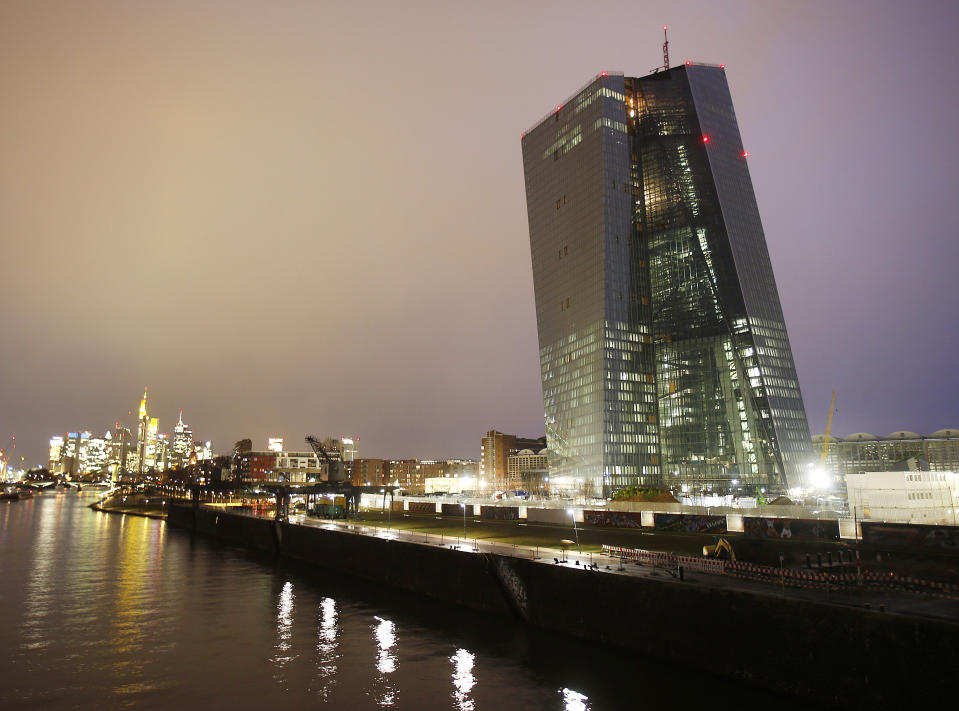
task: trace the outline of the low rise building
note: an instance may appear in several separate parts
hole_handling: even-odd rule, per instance
[[[959,475],[955,472],[923,471],[916,468],[900,471],[867,472],[847,475],[846,482],[850,515],[859,520],[880,520],[889,522],[956,525],[959,502]]]
[[[326,480],[328,476],[328,465],[325,461],[321,461],[313,451],[308,452],[282,452],[276,455],[276,475],[278,481],[297,483],[306,483]]]
[[[484,490],[506,490],[508,486],[508,457],[522,450],[527,449],[538,452],[546,447],[546,436],[535,439],[521,437],[496,431],[490,429],[482,439],[481,448],[481,456],[479,468],[480,487]]]
[[[347,463],[347,470],[350,481],[355,485],[360,486],[386,484],[386,474],[389,470],[385,460],[376,458],[357,458],[352,461]]]
[[[249,451],[238,451],[235,457],[235,477],[246,482],[272,482],[277,481],[276,470],[276,453],[271,451],[247,450]]]
[[[509,491],[524,491],[529,494],[546,495],[549,491],[549,471],[547,449],[536,451],[529,449],[524,449],[508,457],[508,470],[507,487]]]

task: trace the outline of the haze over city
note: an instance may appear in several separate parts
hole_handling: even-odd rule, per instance
[[[669,23],[672,59],[725,63],[812,431],[823,432],[832,388],[839,389],[834,431],[882,434],[902,428],[923,432],[959,425],[959,380],[954,376],[957,244],[953,197],[957,189],[955,4],[949,3],[722,3],[606,3],[602,10],[570,3],[418,3],[372,7],[222,2],[145,4],[8,2],[0,6],[0,222],[3,358],[0,374],[0,447],[14,434],[28,464],[44,462],[48,437],[72,429],[103,430],[138,406],[144,384],[150,387],[150,410],[168,431],[181,408],[197,435],[225,449],[240,437],[300,439],[308,433],[358,436],[365,457],[477,457],[480,437],[489,428],[538,436],[544,429],[520,140],[521,133],[593,75],[610,69],[642,76],[661,63],[662,24]]]

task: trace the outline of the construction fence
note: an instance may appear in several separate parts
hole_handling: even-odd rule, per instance
[[[782,568],[745,562],[681,556],[668,553],[603,545],[603,554],[618,559],[661,568],[730,576],[762,583],[792,587],[839,591],[846,590],[859,590],[892,591],[921,594],[936,597],[959,599],[959,585],[867,570],[848,570],[855,565],[850,563],[836,571],[830,570],[816,570],[797,568]]]

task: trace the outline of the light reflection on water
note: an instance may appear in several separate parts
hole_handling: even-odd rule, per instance
[[[589,711],[588,697],[580,693],[564,687],[561,691],[564,704],[564,711]]]
[[[296,657],[291,653],[292,645],[293,617],[294,603],[293,582],[287,581],[282,587],[277,604],[276,629],[276,641],[274,645],[274,653],[270,660],[277,669],[273,677],[285,687],[288,681],[283,669]]]
[[[325,706],[355,710],[379,708],[471,710],[521,708],[580,711],[635,707],[635,698],[618,698],[608,679],[628,678],[641,685],[645,673],[651,688],[672,689],[683,683],[689,673],[523,628],[512,621],[478,615],[330,573],[279,562],[169,528],[161,521],[96,513],[85,507],[96,499],[96,492],[58,492],[0,505],[0,608],[9,622],[0,626],[0,709],[124,708],[151,709],[229,708],[233,710]],[[684,686],[684,702],[703,706],[724,695],[736,695],[744,705],[775,705],[780,710],[800,707],[786,700],[713,679],[703,692]],[[644,702],[669,704],[669,692],[645,693]]]
[[[398,668],[398,663],[394,648],[397,644],[397,637],[394,622],[374,615],[375,624],[370,626],[377,646],[375,666],[378,674],[373,683],[371,695],[379,706],[390,706],[396,703],[398,690],[391,682],[390,677]]]
[[[336,682],[337,664],[337,636],[338,632],[336,602],[333,598],[326,597],[321,600],[317,634],[316,655],[316,673],[313,679],[311,690],[324,700],[328,699],[331,695]]]
[[[453,696],[458,711],[474,711],[474,702],[470,696],[470,691],[477,682],[472,672],[476,656],[464,649],[458,649],[450,659],[453,664],[453,672],[452,677],[454,689]]]

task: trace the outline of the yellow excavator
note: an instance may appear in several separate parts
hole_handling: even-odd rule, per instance
[[[714,545],[707,545],[703,546],[703,557],[731,560],[736,560],[736,555],[730,542],[725,538],[719,537]]]

